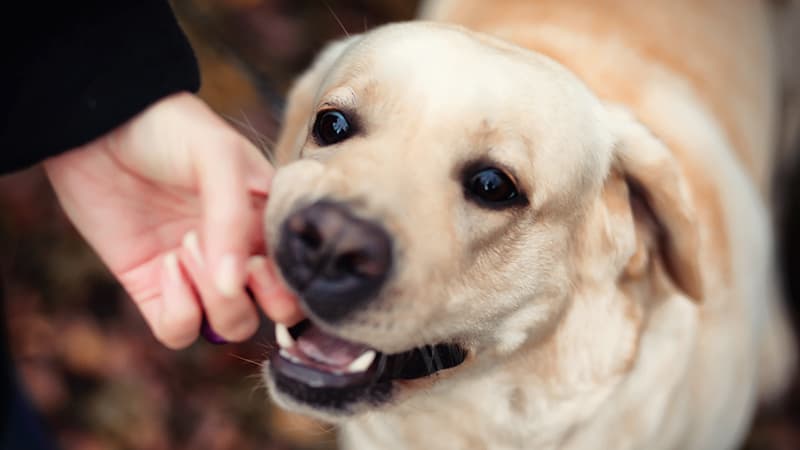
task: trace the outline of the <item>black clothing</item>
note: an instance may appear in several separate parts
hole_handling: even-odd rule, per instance
[[[179,27],[167,2],[163,0],[94,0],[58,2],[35,2],[22,0],[0,7],[0,50],[2,95],[0,102],[0,175],[32,165],[46,158],[87,143],[120,125],[159,99],[180,91],[197,91],[200,82],[198,67],[189,43]],[[43,449],[51,447],[15,378],[5,336],[5,319],[0,322],[0,449]],[[0,313],[4,307],[0,279]]]
[[[37,163],[47,157],[89,142],[116,127],[162,97],[180,91],[196,91],[199,87],[199,76],[195,57],[165,0],[81,0],[72,2],[46,2],[16,1],[0,9],[5,35],[0,41],[3,83],[2,116],[0,120],[0,174]]]

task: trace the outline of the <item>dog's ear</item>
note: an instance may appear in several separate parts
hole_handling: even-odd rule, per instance
[[[627,112],[618,107],[609,105],[612,128],[616,136],[615,153],[616,168],[624,177],[628,185],[629,197],[637,231],[637,247],[655,246],[648,251],[657,251],[661,255],[667,271],[676,286],[689,297],[698,302],[703,299],[703,282],[699,256],[699,232],[695,207],[687,180],[678,162],[667,146]]]
[[[280,135],[275,150],[275,160],[278,165],[283,165],[297,158],[297,153],[304,143],[308,133],[309,123],[312,119],[314,104],[322,82],[341,55],[351,44],[360,39],[360,35],[353,35],[329,44],[319,53],[313,63],[294,83],[288,94]]]

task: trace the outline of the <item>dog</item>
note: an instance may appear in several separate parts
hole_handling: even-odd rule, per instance
[[[265,216],[268,251],[284,283],[295,293],[307,319],[291,327],[275,325],[279,350],[265,363],[264,377],[274,400],[282,407],[341,425],[341,445],[356,449],[729,449],[743,441],[758,402],[775,398],[789,379],[796,359],[775,270],[767,190],[775,164],[776,74],[768,4],[749,0],[639,2],[632,0],[441,0],[424,3],[420,21],[387,25],[331,43],[292,87],[275,155],[278,167]]]

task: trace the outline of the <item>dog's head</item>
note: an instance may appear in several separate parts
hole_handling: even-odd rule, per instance
[[[634,286],[669,288],[699,300],[701,291],[691,199],[679,168],[666,148],[626,113],[602,103],[568,71],[550,59],[456,27],[424,23],[390,25],[331,45],[293,88],[277,153],[280,167],[274,181],[267,213],[267,240],[282,277],[297,294],[308,319],[289,329],[276,329],[281,347],[264,372],[274,397],[284,405],[331,419],[408,397],[435,384],[444,387],[494,370],[519,351],[554,344],[558,334],[583,337],[556,351],[561,364],[578,357],[598,371],[614,372],[630,362],[639,324],[630,312]],[[564,325],[578,298],[599,314]],[[614,330],[591,329],[601,323]]]

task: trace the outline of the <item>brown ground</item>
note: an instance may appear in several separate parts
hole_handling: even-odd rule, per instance
[[[335,434],[330,427],[281,411],[269,404],[258,376],[260,362],[271,343],[271,328],[266,323],[256,338],[245,344],[218,347],[202,342],[177,353],[158,346],[130,302],[64,218],[40,170],[34,169],[0,179],[0,262],[6,282],[6,299],[14,357],[33,399],[65,449],[85,450],[104,449],[322,449],[335,447]],[[219,112],[238,125],[255,141],[266,147],[275,135],[283,93],[292,77],[303,68],[320,44],[347,31],[358,32],[384,22],[412,17],[414,1],[388,0],[174,0],[174,6],[197,51],[205,78],[201,95]],[[747,449],[800,449],[800,382],[782,404],[760,415],[748,441]]]

